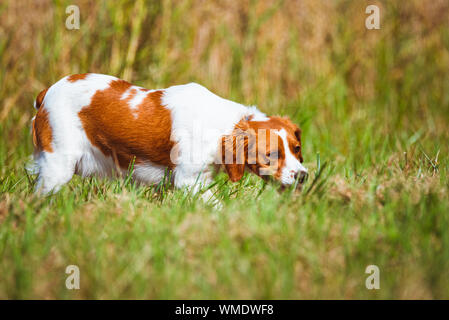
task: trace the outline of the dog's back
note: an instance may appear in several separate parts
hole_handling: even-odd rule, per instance
[[[165,168],[171,166],[170,153],[173,143],[170,139],[171,129],[170,111],[161,105],[162,90],[147,90],[111,76],[95,74],[84,74],[65,77],[38,95],[35,104],[37,112],[32,124],[33,142],[35,146],[35,159],[39,174],[36,189],[44,193],[55,191],[62,185],[69,181],[74,173],[86,176],[94,174],[109,175],[116,169],[126,171],[131,161],[135,160],[136,172],[145,171],[142,177],[145,182],[155,182],[163,176]]]
[[[35,102],[37,113],[32,126],[33,141],[35,146],[34,158],[39,175],[36,190],[45,193],[56,190],[71,179],[74,173],[84,176],[95,175],[107,176],[116,171],[126,171],[134,160],[134,176],[139,180],[148,184],[160,182],[167,169],[173,169],[175,174],[175,185],[191,184],[213,159],[217,151],[219,141],[223,135],[231,133],[235,124],[248,112],[249,108],[237,103],[221,98],[202,86],[194,83],[169,87],[165,89],[149,90],[108,75],[92,74],[81,74],[65,77],[38,95]],[[178,162],[174,164],[171,158],[176,158]],[[195,143],[201,147],[200,153],[197,147]],[[197,137],[193,136],[198,128]]]

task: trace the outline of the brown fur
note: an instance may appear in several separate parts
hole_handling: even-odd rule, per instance
[[[280,177],[285,160],[285,152],[282,140],[279,136],[274,137],[270,135],[272,129],[285,129],[287,133],[287,140],[292,154],[297,157],[299,161],[303,162],[301,151],[301,130],[287,118],[273,116],[267,121],[254,121],[242,119],[235,127],[233,133],[230,135],[223,137],[221,143],[222,161],[231,181],[235,182],[241,179],[244,173],[245,165],[256,174],[260,176],[259,170],[263,168],[272,170],[275,178]],[[225,161],[226,147],[232,146],[233,158],[233,162],[226,164]],[[278,152],[278,156],[273,167],[269,167],[269,159],[267,156],[268,153]],[[243,150],[244,161],[237,161],[237,155]],[[277,147],[271,144],[272,139],[277,139]],[[265,128],[265,135],[261,135],[263,131],[258,131]],[[299,152],[295,152],[296,146],[300,147]],[[265,150],[258,150],[264,145]],[[249,156],[257,156],[254,160]]]
[[[39,109],[43,102],[45,96],[48,90],[48,88],[43,90],[38,94],[38,95],[35,101],[35,108],[38,109]]]
[[[48,112],[43,105],[38,111],[35,118],[32,123],[32,127],[33,143],[37,151],[53,152],[52,141],[52,130],[49,121]]]
[[[173,164],[170,159],[170,152],[174,144],[170,139],[171,131],[171,112],[161,104],[162,90],[150,92],[136,110],[131,110],[128,101],[137,93],[132,91],[125,101],[120,99],[124,92],[130,88],[131,84],[122,80],[112,81],[109,88],[96,92],[92,98],[90,105],[83,108],[79,113],[82,124],[88,138],[94,146],[98,147],[105,155],[114,157],[122,168],[127,168],[131,160],[136,156],[136,163],[147,161],[172,168]],[[134,112],[139,116],[135,119]]]
[[[89,73],[84,73],[82,74],[76,74],[70,75],[67,79],[68,81],[73,83],[74,82],[81,80],[84,80],[88,74]]]
[[[223,137],[221,143],[221,148],[222,162],[229,177],[232,182],[235,182],[241,179],[244,173],[245,165],[248,161],[248,150],[249,138],[245,136],[248,134],[252,134],[249,129],[248,121],[244,120],[240,120],[234,128],[233,132],[229,135]],[[228,153],[231,154],[232,151],[233,156],[232,163],[226,163],[225,155]],[[243,154],[240,152],[243,152],[244,159],[237,159],[237,154]],[[232,148],[232,150],[226,149],[230,147]]]
[[[249,121],[250,127],[256,131],[259,129],[266,129],[267,131],[271,129],[285,129],[287,133],[287,140],[292,154],[296,156],[301,163],[303,162],[302,150],[301,139],[301,130],[287,117],[271,116],[273,117],[269,117],[269,121]],[[299,153],[295,153],[295,147],[300,146]]]

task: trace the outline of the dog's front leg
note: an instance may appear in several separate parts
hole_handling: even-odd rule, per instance
[[[207,188],[213,181],[212,176],[212,172],[206,167],[202,167],[190,165],[188,166],[177,166],[174,171],[174,181],[175,187],[180,188],[185,188],[193,194],[197,194],[199,192],[204,188]],[[204,201],[212,204],[217,207],[221,207],[218,199],[216,199],[212,191],[209,189],[202,193],[201,197]]]

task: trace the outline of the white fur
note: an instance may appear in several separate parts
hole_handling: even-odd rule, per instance
[[[232,133],[235,125],[244,117],[254,113],[255,108],[251,110],[245,106],[222,98],[214,94],[204,87],[194,82],[184,85],[173,86],[165,90],[162,102],[171,112],[172,120],[172,140],[177,142],[179,149],[179,156],[175,161],[177,165],[174,170],[175,186],[179,187],[195,185],[199,186],[211,183],[211,170],[208,166],[214,162],[221,136]]]
[[[44,106],[48,113],[50,125],[52,129],[52,153],[42,152],[34,156],[39,169],[39,175],[36,190],[45,193],[55,192],[64,184],[70,180],[77,167],[80,174],[84,176],[92,174],[109,175],[113,171],[114,163],[111,159],[106,158],[99,150],[90,143],[83,129],[78,113],[83,107],[89,105],[92,97],[97,90],[103,90],[109,87],[110,80],[116,80],[117,78],[105,75],[89,74],[84,81],[69,82],[66,77],[57,82],[48,89],[43,101]]]
[[[171,112],[172,122],[171,139],[176,142],[179,149],[172,161],[176,166],[173,173],[175,186],[193,188],[194,192],[211,182],[212,172],[210,166],[214,162],[221,137],[232,132],[238,121],[245,117],[252,116],[253,121],[266,121],[268,118],[254,106],[249,107],[221,98],[199,84],[190,83],[185,85],[173,86],[163,90],[162,103]],[[43,103],[48,112],[53,135],[52,145],[53,153],[41,152],[34,157],[39,171],[39,176],[36,190],[46,193],[56,191],[64,184],[69,181],[74,173],[84,176],[97,175],[109,176],[118,168],[111,157],[107,157],[96,147],[92,145],[85,133],[78,115],[81,109],[89,105],[93,96],[97,90],[103,90],[109,87],[110,82],[118,79],[111,76],[89,73],[85,79],[71,82],[65,77],[50,87],[45,96]],[[134,177],[141,182],[148,184],[157,183],[163,179],[166,167],[149,162],[135,166]],[[136,110],[150,91],[144,91],[139,87],[133,86],[120,97],[125,100],[132,94],[130,90],[138,90],[128,102],[131,109]],[[291,184],[291,173],[306,169],[288,152],[287,164],[283,174],[283,182]],[[286,142],[285,131],[281,130],[280,135]],[[209,198],[212,194],[209,190],[204,197]],[[284,149],[289,150],[288,146]]]
[[[282,139],[285,152],[285,164],[282,170],[281,175],[281,183],[285,185],[291,185],[295,183],[297,173],[298,174],[306,174],[307,170],[301,163],[292,153],[289,147],[287,139],[287,134],[285,130],[286,129],[282,129],[277,131],[277,133]]]

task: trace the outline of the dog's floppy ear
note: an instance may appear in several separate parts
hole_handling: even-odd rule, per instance
[[[234,182],[239,181],[243,176],[248,157],[248,144],[250,140],[252,140],[253,135],[250,133],[249,126],[247,121],[241,120],[236,126],[231,134],[223,137],[222,140],[222,162],[231,181]]]
[[[298,128],[300,127],[295,126],[295,136],[298,141],[301,141],[301,136],[302,132],[301,129]]]
[[[225,168],[227,173],[228,174],[230,179],[232,182],[236,182],[240,180],[243,176],[245,167],[245,164],[225,164]]]

